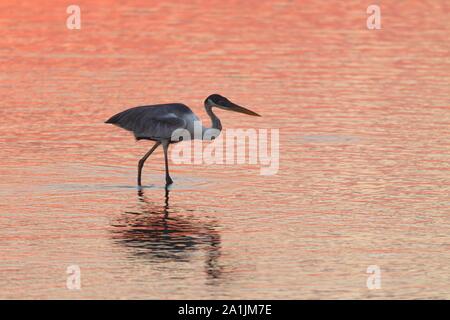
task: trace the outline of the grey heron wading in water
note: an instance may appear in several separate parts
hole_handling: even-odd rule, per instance
[[[168,185],[174,183],[169,174],[168,161],[168,146],[181,140],[173,140],[172,135],[175,130],[180,129],[184,129],[188,131],[193,138],[197,138],[194,133],[194,127],[196,122],[200,120],[192,111],[188,106],[180,103],[169,103],[156,105],[140,106],[128,109],[113,116],[105,122],[113,124],[132,132],[137,140],[151,140],[156,142],[138,163],[138,173],[137,182],[140,187],[142,170],[145,162],[148,158],[159,145],[163,146],[165,161],[166,183]],[[204,133],[211,129],[216,129],[219,133],[222,129],[221,122],[212,110],[215,107],[225,110],[229,110],[255,116],[259,116],[257,113],[235,104],[226,98],[218,94],[212,94],[205,99],[204,103],[205,109],[212,122],[211,128],[202,127],[202,136],[198,138],[203,139]]]

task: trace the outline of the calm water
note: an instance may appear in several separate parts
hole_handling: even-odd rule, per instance
[[[365,298],[450,298],[450,4],[447,0],[412,1],[382,1],[382,30],[374,31],[366,29],[367,1],[249,1],[241,2],[205,1],[181,2],[133,1],[112,5],[112,1],[77,1],[82,11],[82,30],[68,30],[65,26],[67,1],[3,1],[0,5],[0,93],[1,99],[0,158],[0,298]],[[277,176],[260,176],[258,165],[172,165],[173,186],[168,193],[164,190],[163,159],[160,148],[149,160],[144,170],[145,187],[140,193],[135,186],[137,161],[152,145],[146,141],[135,142],[130,133],[103,123],[110,115],[136,105],[183,101],[204,119],[203,98],[216,91],[263,115],[262,119],[218,111],[225,128],[280,128],[280,167]],[[73,263],[81,268],[81,291],[66,289],[66,268]],[[381,290],[368,290],[366,268],[372,264],[381,267]]]

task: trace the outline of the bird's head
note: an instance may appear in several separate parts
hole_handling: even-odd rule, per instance
[[[232,102],[226,98],[218,94],[213,94],[209,96],[208,96],[205,101],[205,106],[213,107],[217,107],[221,109],[234,111],[254,116],[260,116],[260,115],[250,110],[240,106]]]

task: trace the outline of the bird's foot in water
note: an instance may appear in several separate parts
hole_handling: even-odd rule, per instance
[[[166,185],[170,185],[173,184],[173,181],[169,175],[167,178],[166,176]]]

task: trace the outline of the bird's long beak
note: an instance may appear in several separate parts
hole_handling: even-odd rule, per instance
[[[226,103],[224,103],[224,106],[228,108],[230,110],[241,113],[249,115],[256,116],[260,117],[260,115],[250,110],[233,103],[230,101],[226,101]]]

